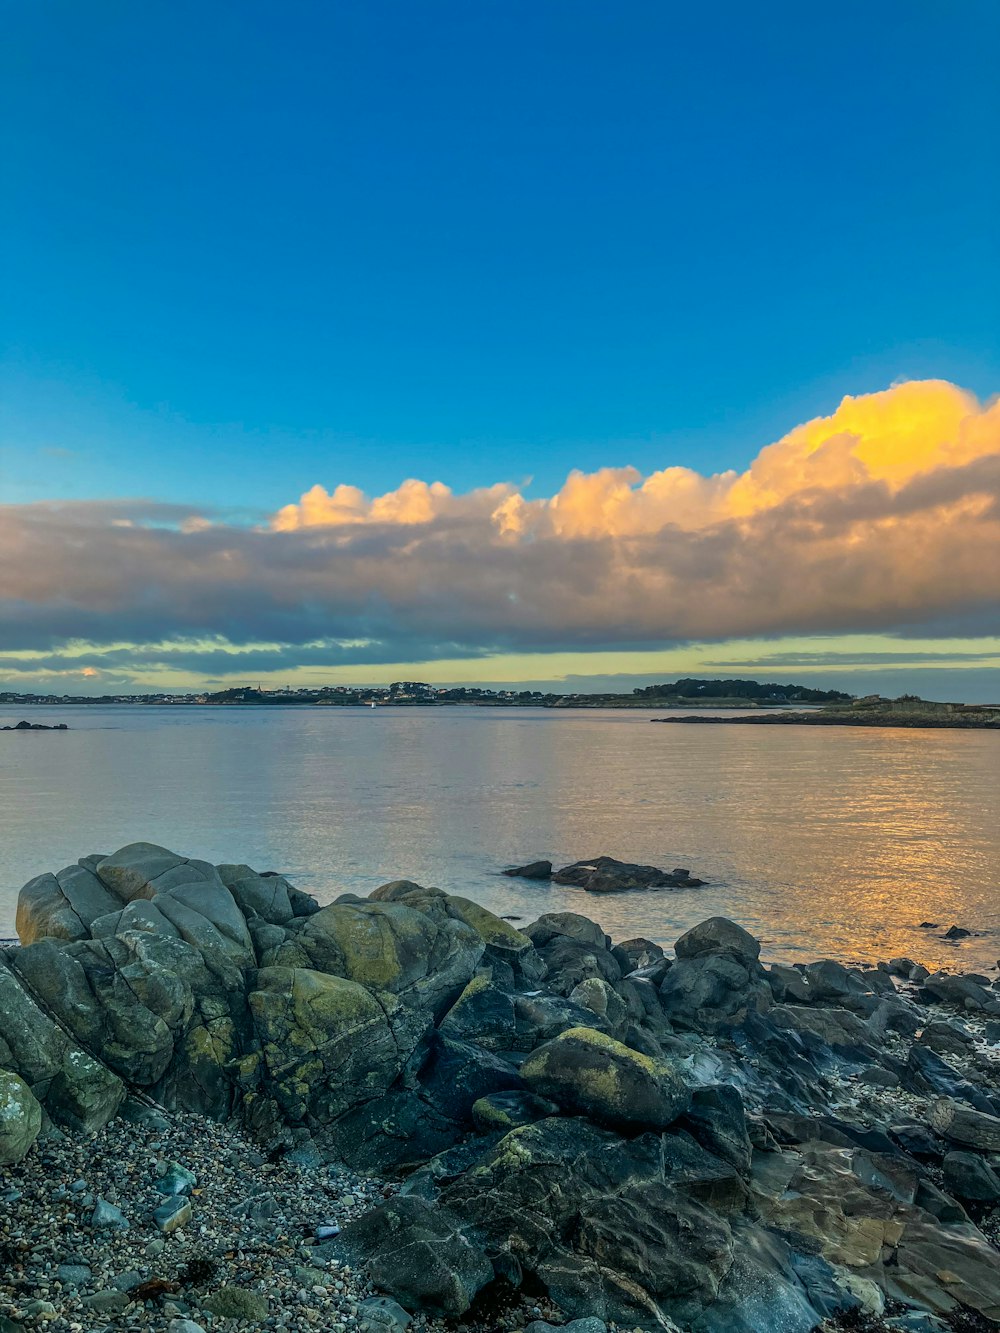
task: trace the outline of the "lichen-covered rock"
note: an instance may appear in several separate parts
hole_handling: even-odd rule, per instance
[[[521,1075],[530,1090],[575,1114],[585,1115],[597,1123],[621,1129],[665,1129],[681,1115],[689,1103],[690,1093],[674,1064],[638,1053],[620,1042],[590,1027],[571,1028],[535,1050],[521,1066]]]
[[[123,1082],[75,1043],[38,1005],[27,993],[9,968],[0,964],[0,1014],[4,1015],[0,1036],[0,1066],[19,1074],[56,1125],[89,1133],[102,1127],[116,1112],[125,1092]]]
[[[27,1154],[38,1135],[42,1122],[41,1106],[26,1083],[18,1076],[5,1069],[0,1068],[0,1166],[18,1162]]]
[[[446,915],[438,920],[399,901],[334,904],[307,918],[292,939],[261,960],[267,966],[305,967],[341,976],[370,989],[396,995],[407,1004],[441,1013],[449,1007],[473,977],[486,948],[483,939],[470,925]]]
[[[375,993],[354,981],[309,969],[269,967],[257,973],[257,985],[248,998],[262,1053],[266,1086],[287,1119],[292,1123],[324,1126],[355,1105],[376,1098],[388,1090],[427,1031],[430,1020],[386,992]]]

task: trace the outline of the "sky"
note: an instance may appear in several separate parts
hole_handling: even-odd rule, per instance
[[[687,5],[667,2],[260,3],[7,3],[0,69],[0,289],[0,688],[79,693],[417,679],[624,689],[681,674],[766,676],[884,692],[1000,701],[1000,230],[1000,95],[994,69],[1000,9],[992,0]]]

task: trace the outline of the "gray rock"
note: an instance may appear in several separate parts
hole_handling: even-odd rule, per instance
[[[374,1296],[361,1301],[358,1307],[358,1320],[361,1333],[403,1333],[412,1324],[412,1318],[397,1302],[388,1297]]]
[[[90,1221],[92,1227],[125,1230],[129,1229],[130,1224],[122,1211],[116,1206],[103,1199],[97,1199]]]
[[[122,1312],[129,1303],[129,1297],[123,1292],[116,1290],[102,1290],[83,1298],[82,1302],[85,1308],[99,1314],[117,1314]]]
[[[982,1152],[1000,1153],[1000,1118],[978,1112],[947,1098],[942,1098],[932,1103],[928,1113],[928,1121],[935,1131],[947,1139],[964,1147],[970,1147]]]
[[[676,940],[675,953],[678,959],[690,959],[717,954],[728,954],[745,964],[757,963],[760,953],[760,944],[748,932],[727,918],[715,917],[701,922]]]
[[[19,1162],[28,1152],[38,1136],[42,1123],[42,1112],[40,1104],[24,1080],[10,1071],[0,1068],[0,1166]]]
[[[494,1268],[483,1251],[447,1210],[434,1207],[414,1196],[397,1196],[348,1225],[336,1244],[355,1267],[363,1265],[375,1287],[394,1296],[404,1306],[446,1316],[457,1316],[465,1313],[480,1290],[494,1277]]]
[[[226,1285],[205,1297],[200,1302],[203,1309],[221,1318],[259,1323],[268,1317],[268,1300],[261,1293],[233,1285]]]
[[[57,1280],[67,1287],[76,1287],[83,1286],[90,1282],[93,1275],[92,1270],[87,1264],[57,1264],[56,1273]]]
[[[172,1196],[156,1207],[152,1212],[153,1219],[160,1231],[166,1235],[170,1234],[186,1225],[192,1219],[192,1207],[190,1202],[187,1198],[180,1196]]]
[[[1000,1178],[987,1162],[973,1152],[953,1151],[946,1154],[943,1161],[943,1178],[945,1189],[963,1201],[993,1205],[1000,1203]]]
[[[531,1322],[526,1327],[525,1333],[607,1333],[607,1326],[604,1321],[593,1317],[572,1320],[564,1325],[553,1325],[541,1320]]]

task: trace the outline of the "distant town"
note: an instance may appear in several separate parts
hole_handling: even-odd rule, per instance
[[[516,689],[494,690],[472,686],[442,687],[423,682],[403,681],[386,686],[334,686],[266,689],[260,685],[242,685],[215,692],[116,694],[90,696],[0,692],[0,704],[33,706],[121,704],[151,706],[309,706],[360,707],[383,706],[423,707],[464,705],[487,706],[532,706],[556,708],[642,708],[672,706],[751,707],[778,707],[793,704],[819,705],[850,701],[853,697],[847,693],[792,684],[762,683],[753,680],[684,678],[676,681],[638,688],[629,693],[551,693]]]

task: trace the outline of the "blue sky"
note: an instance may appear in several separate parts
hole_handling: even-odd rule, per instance
[[[747,466],[764,446],[841,402],[910,379],[947,379],[986,400],[1000,388],[1000,188],[996,62],[1000,9],[993,0],[803,3],[457,3],[76,3],[40,0],[6,6],[0,90],[6,206],[0,214],[3,308],[0,502],[140,498],[223,509],[234,523],[258,521],[313,487],[345,483],[377,495],[413,476],[461,491],[509,481],[529,500],[557,493],[571,469],[689,467],[703,474]]]
[[[631,462],[644,471],[675,461],[711,471],[741,464],[795,422],[833,408],[843,393],[879,389],[901,376],[939,375],[986,394],[1000,386],[996,55],[1000,9],[991,3],[766,4],[560,3],[301,4],[35,3],[6,8],[7,208],[3,209],[11,498],[101,493],[190,500],[189,467],[197,470],[199,497],[271,507],[320,480],[386,490],[413,474],[461,488],[531,475],[542,492],[556,488],[569,469]],[[73,450],[56,469],[45,447]]]

